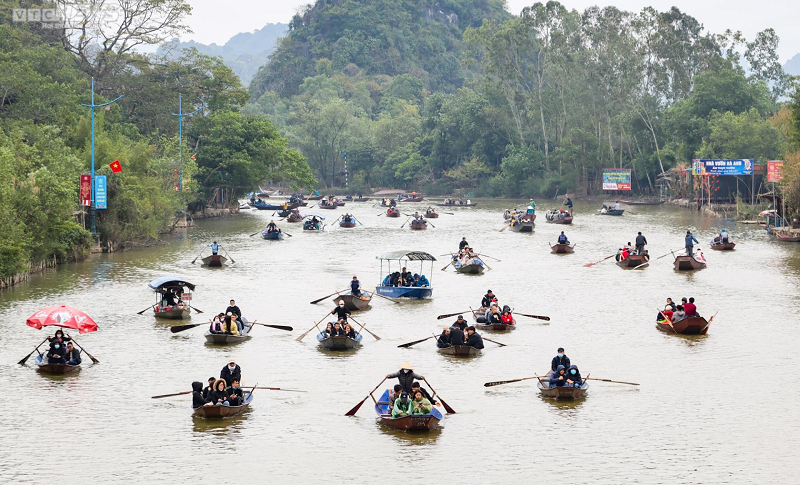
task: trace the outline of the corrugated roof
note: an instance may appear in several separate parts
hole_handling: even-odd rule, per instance
[[[158,277],[149,282],[148,285],[150,288],[156,290],[163,287],[168,286],[184,286],[188,287],[193,292],[196,286],[180,276],[174,275],[168,275],[166,276]]]
[[[376,259],[389,260],[395,260],[406,259],[412,261],[436,261],[435,257],[425,252],[404,250],[400,250],[384,253],[376,257]]]

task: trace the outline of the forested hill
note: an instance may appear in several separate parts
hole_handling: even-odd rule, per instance
[[[368,75],[382,74],[391,76],[408,73],[421,80],[429,91],[451,92],[461,86],[465,76],[461,62],[462,54],[462,34],[467,27],[479,27],[484,19],[505,20],[511,17],[504,8],[504,0],[317,0],[316,4],[308,6],[304,12],[296,14],[289,25],[290,33],[279,44],[269,63],[259,71],[250,86],[252,98],[257,98],[266,91],[273,91],[284,97],[296,94],[305,77],[317,75],[317,60],[330,59],[333,72],[341,72],[349,65],[356,65]]]

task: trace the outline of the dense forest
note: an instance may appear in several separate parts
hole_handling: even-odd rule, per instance
[[[765,30],[749,41],[738,32],[710,33],[694,17],[675,8],[661,13],[649,7],[631,13],[612,7],[572,11],[557,2],[535,3],[513,18],[503,10],[503,2],[490,0],[415,1],[387,0],[320,0],[293,17],[289,33],[251,83],[247,112],[266,114],[285,131],[291,143],[305,155],[322,187],[342,187],[345,182],[343,151],[352,190],[378,186],[405,187],[432,193],[470,192],[489,196],[552,195],[575,190],[598,193],[602,168],[632,168],[634,191],[653,192],[673,167],[688,165],[692,158],[752,158],[758,160],[782,158],[786,148],[781,109],[790,84],[775,54],[779,41],[773,30]]]

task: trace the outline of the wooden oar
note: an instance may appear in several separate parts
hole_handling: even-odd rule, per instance
[[[661,256],[660,256],[654,259],[660,259],[669,255],[672,254],[674,255],[674,251],[679,251],[680,249],[681,248],[674,250],[670,250],[670,252]]]
[[[482,253],[478,253],[477,256],[482,256],[487,257],[496,261],[500,262],[502,261],[498,259],[484,254]]]
[[[484,265],[485,265],[488,270],[492,270],[492,268],[484,261],[482,261]]]
[[[400,227],[401,229],[410,221],[410,217],[409,219],[406,219],[408,220],[404,222]]]
[[[363,324],[354,319],[351,315],[350,320],[361,326],[361,330],[365,330],[372,336],[377,340],[381,340],[381,338],[376,335],[370,331],[371,330],[365,328],[366,324]]]
[[[150,398],[155,399],[169,397],[177,396],[181,395],[190,394],[195,391],[183,391],[185,392],[180,392],[176,393],[161,395],[153,396]]]
[[[211,323],[211,321],[207,321],[209,322],[204,322],[196,324],[191,324],[175,326],[170,327],[170,331],[173,333],[176,333],[184,331],[192,328],[209,323]]]
[[[94,364],[98,364],[99,362],[100,361],[93,356],[75,341],[71,336],[67,335],[78,348],[82,351],[88,356],[89,356],[92,361]]]
[[[18,362],[19,365],[24,365],[25,363],[33,353],[38,351],[38,348],[48,340],[46,337],[41,343],[36,346],[34,350]]]
[[[344,415],[347,416],[354,416],[359,409],[368,398],[387,380],[385,376],[380,383],[360,402]]]
[[[439,394],[439,399],[445,408],[448,414],[456,414],[456,411],[452,408],[442,399],[440,395]],[[427,380],[427,379],[423,377],[423,380],[426,382],[433,392],[434,395],[438,395],[438,394],[435,390],[430,384]]]
[[[705,326],[703,330],[707,331],[706,329],[708,328],[715,317],[718,314],[718,310],[708,321],[706,326]]]
[[[439,315],[437,318],[438,320],[455,316],[461,314],[467,313],[467,311],[461,311],[463,312],[458,312],[450,314]]]
[[[288,326],[269,324],[258,323],[254,321],[252,322],[247,322],[252,324],[250,325],[255,325],[255,324],[267,327],[283,330],[289,331],[293,331],[293,327],[289,326]]]
[[[289,237],[293,237],[292,235],[284,231],[282,233],[288,236]]]
[[[398,344],[398,348],[408,348],[414,345],[425,341],[433,337],[430,336],[423,339],[403,344],[399,345]],[[432,336],[435,337],[435,336],[436,335]]]
[[[673,323],[672,325],[671,319],[667,318],[667,317],[663,312],[663,311],[657,308],[657,310],[664,319],[669,325],[672,330],[677,334],[679,333],[674,329]]]
[[[242,389],[258,389],[271,390],[280,391],[301,392],[308,392],[304,390],[286,389],[275,387],[253,386],[242,386]]]
[[[482,339],[496,344],[500,346],[501,347],[507,346],[507,344],[503,344],[499,342],[492,340],[489,339],[485,337]]]
[[[445,271],[449,266],[453,264],[455,260],[451,259],[451,260],[445,267],[441,268],[441,271]]]
[[[639,265],[633,268],[634,270],[644,266],[647,265],[649,265],[649,261],[646,261],[646,262]]]
[[[510,227],[510,225],[506,225],[497,232],[503,232],[506,228]]]
[[[194,311],[201,314],[204,313],[204,312],[194,307],[191,307]]]
[[[235,260],[231,257],[230,256],[227,252],[226,250],[223,249],[223,251],[225,251],[225,255],[230,259],[232,263],[235,263]]]
[[[380,294],[376,292],[373,292],[372,294],[379,297],[386,299],[393,302],[394,303],[401,303],[399,300],[388,297]]]
[[[303,341],[302,340],[309,332],[315,328],[321,333],[322,331],[319,329],[318,324],[319,322],[314,321],[314,326],[312,327],[307,331],[301,335],[295,340],[299,341]],[[332,313],[328,312],[323,318],[323,319]]]
[[[196,260],[202,255],[203,251],[202,249],[201,251],[198,255],[191,263],[191,264],[195,264]]]
[[[358,219],[353,216],[353,219],[357,221],[356,222],[360,223],[358,224],[362,226],[364,225],[358,220]]]
[[[335,295],[336,295],[348,290],[345,289],[345,290],[336,291],[336,292],[330,294],[316,300],[310,302],[310,304],[315,304],[332,296]]]
[[[618,381],[606,379],[588,377],[587,376],[586,380],[596,380],[605,382],[616,383],[631,385],[635,385],[636,386],[641,385],[637,383]]]
[[[551,321],[550,317],[546,316],[542,316],[526,314],[522,313],[513,313],[516,315],[524,316],[526,317],[544,320],[547,321]]]
[[[598,261],[590,263],[585,264],[582,266],[586,267],[590,267],[606,260],[610,258],[615,256],[618,253],[615,253]]]
[[[541,376],[535,375],[537,376],[508,380],[504,381],[500,381],[488,382],[484,384],[484,387],[491,387],[505,384],[523,381],[533,379],[539,379],[543,376]]]
[[[434,228],[435,228],[435,224],[434,226],[430,221],[426,221],[427,224]]]
[[[262,230],[260,230],[254,233],[249,235],[249,237],[251,237],[255,236],[255,235],[260,233],[264,231]]]
[[[158,304],[154,304],[149,307],[139,312],[137,312],[138,315],[142,315],[145,311],[152,309],[153,307],[157,305]]]

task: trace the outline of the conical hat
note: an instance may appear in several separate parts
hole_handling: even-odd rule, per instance
[[[414,369],[412,365],[408,362],[404,362],[406,363],[401,364],[400,368],[401,370],[403,369],[412,370]]]

